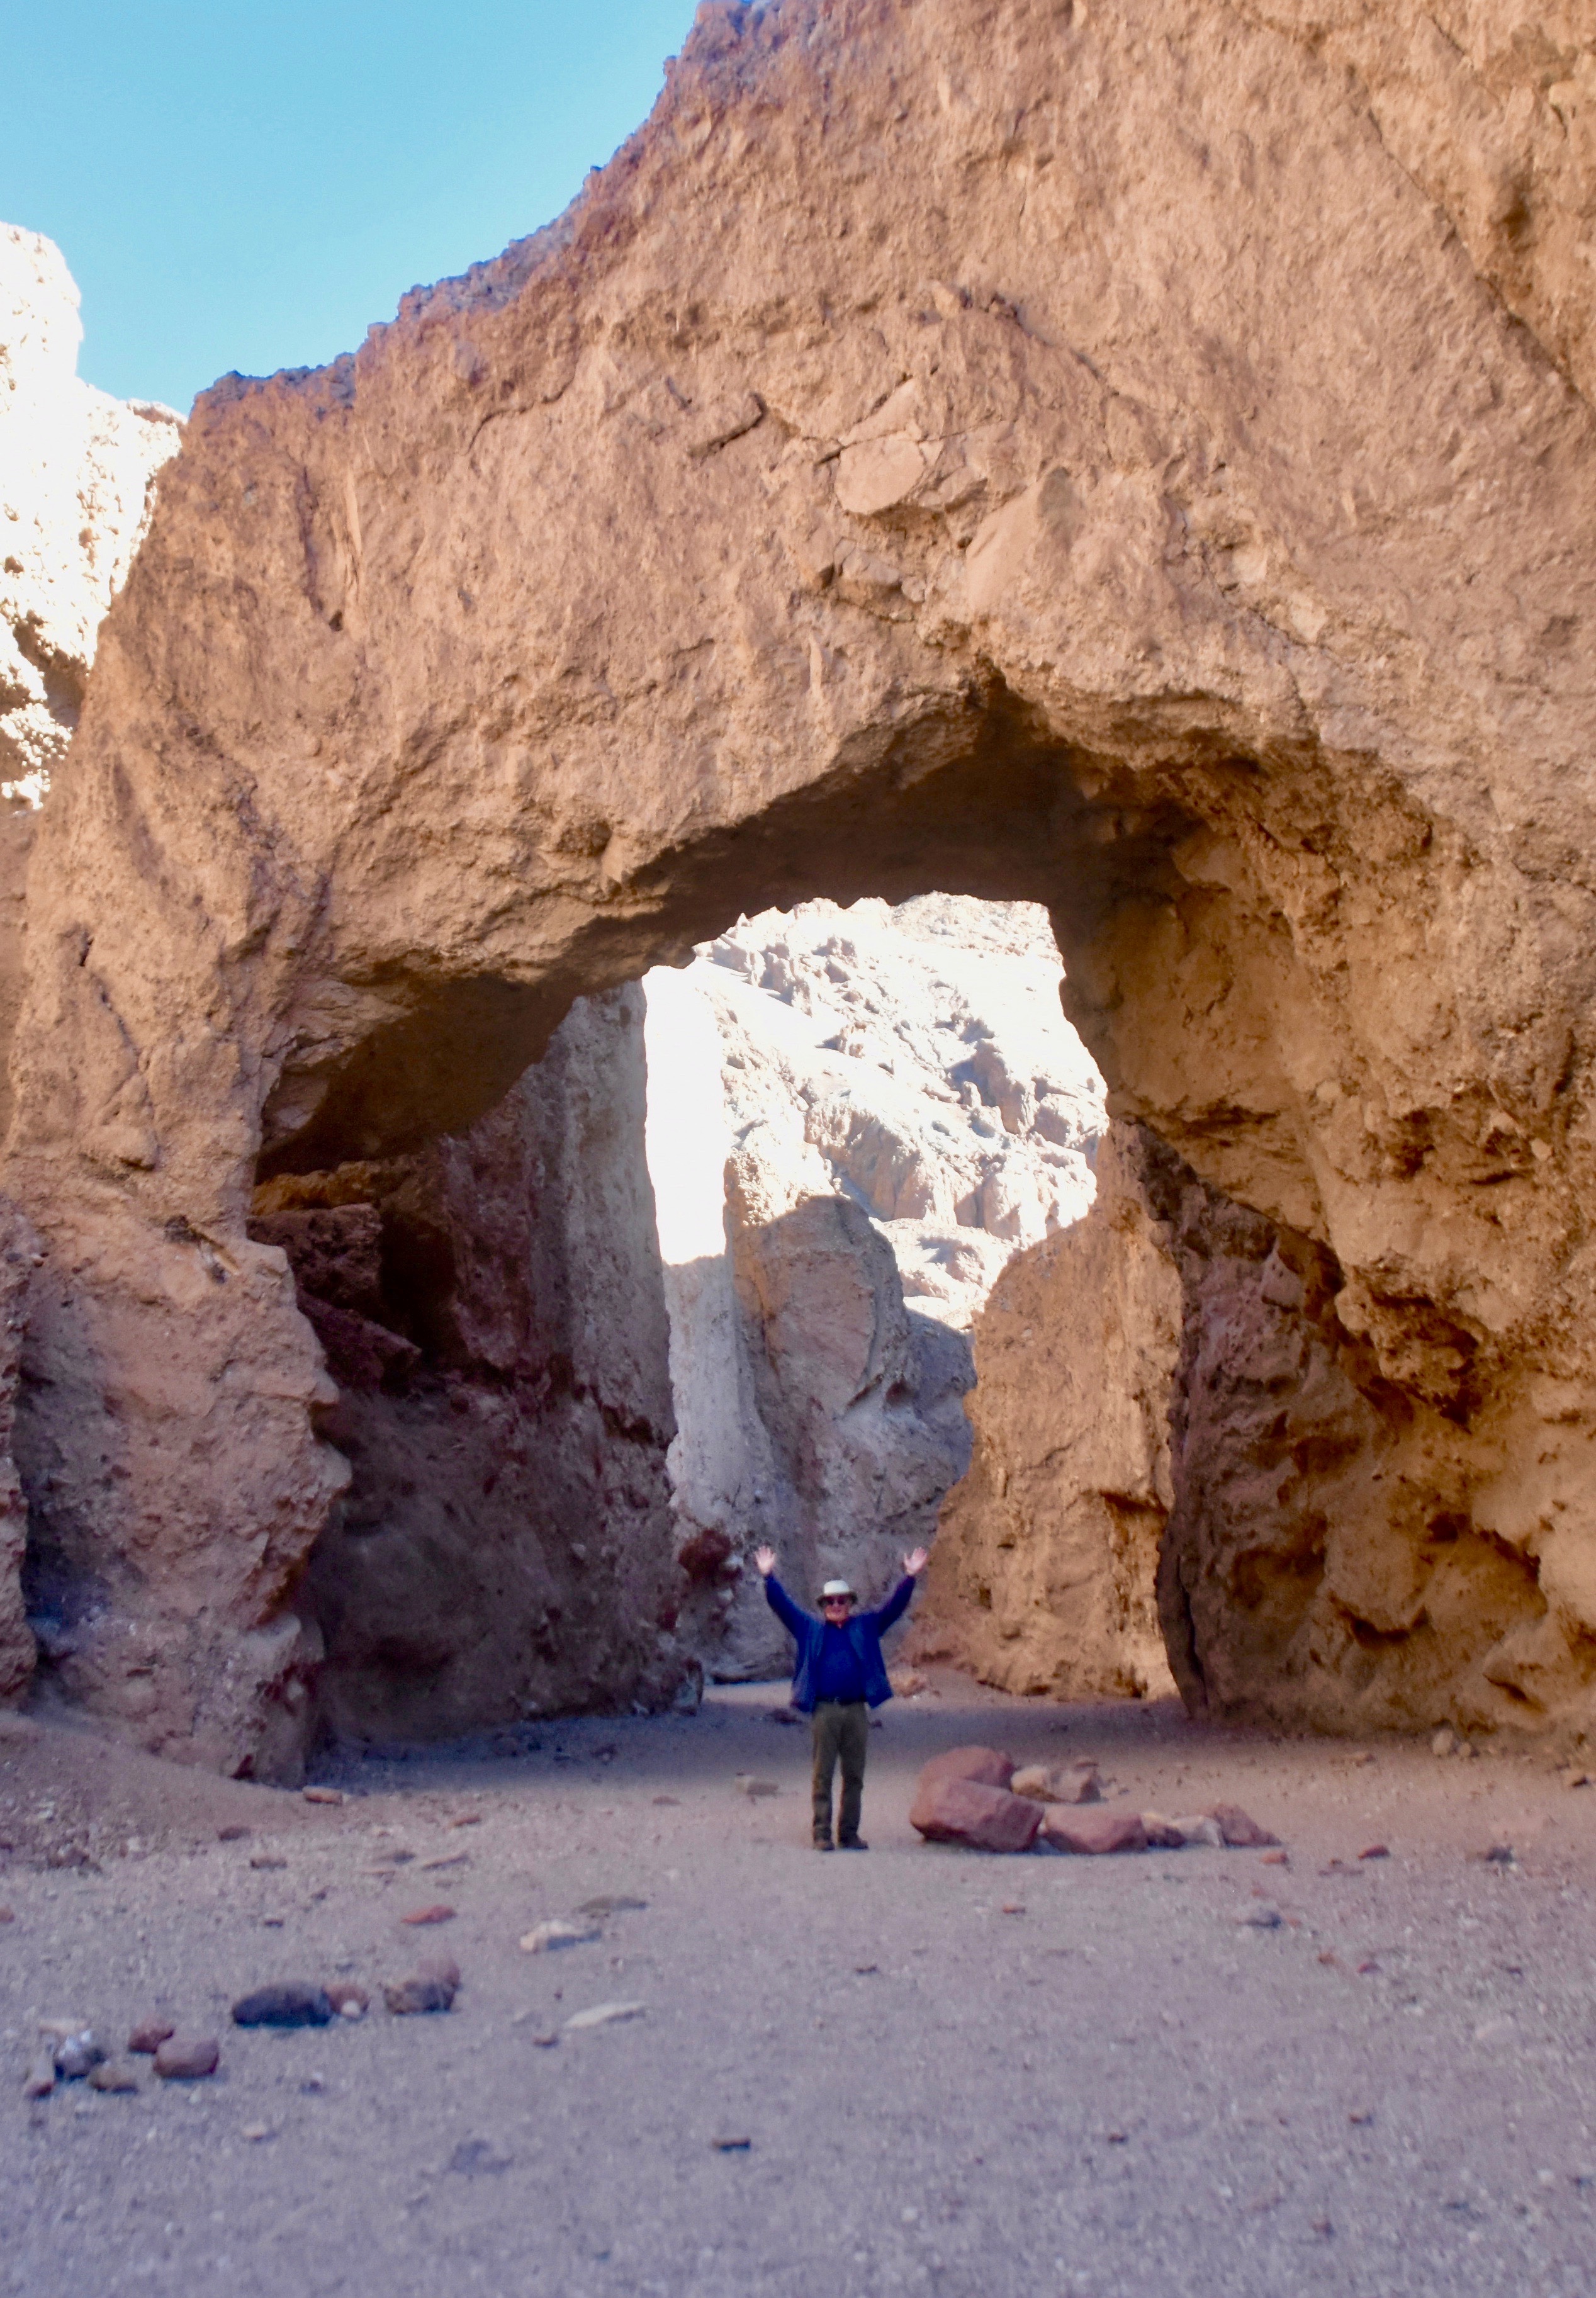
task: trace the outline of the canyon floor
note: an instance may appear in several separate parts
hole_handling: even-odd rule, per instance
[[[897,2290],[974,2298],[1222,2289],[1228,2296],[1589,2291],[1596,2176],[1596,1790],[1570,1791],[1542,1756],[1434,1757],[1427,1745],[1316,1743],[1193,1725],[1173,1704],[1068,1708],[1005,1699],[946,1674],[872,1733],[864,1857],[818,1857],[807,1845],[804,1731],[775,1723],[781,1686],[717,1690],[697,1716],[566,1721],[480,1747],[322,1766],[342,1805],[171,1769],[67,1724],[9,1727],[0,1748],[0,2036],[12,2076],[0,2104],[0,2291],[354,2293],[399,2298],[447,2289],[568,2298],[869,2298]],[[1284,1839],[1288,1864],[1210,1847],[1104,1858],[988,1858],[921,1846],[906,1820],[915,1770],[934,1751],[979,1738],[1024,1757],[1097,1757],[1111,1796],[1171,1812],[1234,1800]],[[134,2096],[67,2084],[33,2104],[20,2095],[41,2019],[83,2019],[115,2048],[151,2013],[221,2040],[215,2078],[162,2085],[144,2058]],[[372,1988],[365,2020],[283,2034],[230,2026],[231,2000],[258,1983],[341,1975]],[[448,2015],[393,2017],[378,1986],[439,1952],[459,1961],[464,1983]],[[646,1902],[607,1914],[596,1943],[533,1955],[517,1944],[532,1925],[602,1897]],[[603,2003],[642,2004],[641,2016],[576,2031],[566,2021]],[[455,1914],[426,1928],[401,1921],[431,1903]],[[741,1792],[739,1773],[776,1783],[775,1796]]]

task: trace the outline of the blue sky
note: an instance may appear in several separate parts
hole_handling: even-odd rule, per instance
[[[409,286],[460,270],[550,219],[647,114],[693,16],[693,0],[606,0],[582,9],[535,0],[55,0],[26,12],[4,36],[6,119],[0,140],[0,219],[46,234],[61,245],[83,295],[83,375],[119,396],[159,399],[186,413],[194,393],[222,373],[319,363],[358,344],[370,322],[389,318]]]

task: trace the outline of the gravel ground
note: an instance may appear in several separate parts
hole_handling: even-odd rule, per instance
[[[698,1717],[582,1720],[477,1748],[325,1766],[341,1806],[169,1768],[59,1723],[0,1747],[0,2038],[14,2079],[0,2098],[0,2291],[421,2294],[479,2289],[498,2298],[870,2298],[897,2290],[967,2298],[1222,2290],[1227,2297],[1590,2291],[1596,2112],[1596,1790],[1571,1792],[1542,1759],[1285,1740],[1192,1726],[1172,1707],[1063,1707],[1005,1699],[945,1674],[927,1696],[892,1705],[872,1740],[864,1857],[819,1857],[807,1847],[804,1732],[773,1723],[777,1687],[716,1692]],[[930,1753],[975,1739],[1034,1759],[1096,1756],[1111,1796],[1171,1813],[1235,1800],[1286,1839],[1288,1865],[1240,1850],[997,1860],[921,1847],[906,1823],[914,1772]],[[222,2043],[213,2079],[162,2085],[142,2059],[138,2094],[20,2096],[41,2019],[85,2019],[118,2051],[136,2020],[158,2013]],[[260,1982],[342,1976],[373,1989],[368,2018],[285,2035],[231,2027],[231,2000]],[[439,1952],[459,1960],[464,1985],[447,2016],[392,2017],[378,1986]],[[648,1903],[606,1915],[594,1943],[530,1955],[520,1935],[599,1895]],[[569,2032],[572,2014],[617,2001],[645,2006],[629,2021]],[[411,1929],[400,1918],[433,1902],[455,1909],[449,1922]],[[773,1798],[740,1792],[740,1773],[776,1782]]]

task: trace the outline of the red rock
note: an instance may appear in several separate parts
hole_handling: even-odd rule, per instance
[[[414,1927],[437,1924],[454,1919],[455,1910],[451,1906],[441,1902],[403,1914],[400,1919],[402,1924]]]
[[[1003,1787],[957,1775],[927,1776],[935,1767],[930,1765],[921,1777],[910,1814],[911,1823],[927,1840],[959,1844],[972,1849],[1013,1854],[1030,1850],[1043,1817],[1043,1806],[1011,1794]]]
[[[1225,1845],[1231,1847],[1267,1847],[1278,1846],[1279,1839],[1276,1835],[1258,1824],[1241,1807],[1228,1804],[1222,1804],[1211,1807],[1205,1815],[1214,1819],[1220,1826]]]
[[[1359,1856],[1360,1860],[1384,1859],[1390,1856],[1388,1847],[1383,1843],[1375,1843],[1360,1850]]]
[[[153,2016],[139,2022],[133,2029],[128,2038],[127,2047],[130,2053],[153,2055],[164,2042],[176,2034],[174,2022]]]
[[[1093,1855],[1145,1849],[1148,1839],[1141,1814],[1104,1808],[1085,1810],[1052,1805],[1043,1814],[1042,1831],[1050,1846],[1072,1854]]]
[[[161,2042],[154,2053],[154,2070],[157,2075],[167,2079],[195,2079],[214,2074],[219,2062],[219,2045],[214,2038],[174,2037]]]
[[[1005,1790],[1011,1784],[1016,1767],[1013,1758],[1000,1751],[980,1746],[967,1746],[955,1748],[931,1759],[922,1768],[916,1790],[942,1780],[963,1780]]]
[[[343,1792],[332,1788],[311,1785],[302,1790],[302,1798],[309,1803],[329,1806],[341,1806],[345,1799]]]

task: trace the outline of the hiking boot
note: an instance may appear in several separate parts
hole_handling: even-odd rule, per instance
[[[865,1840],[858,1836],[840,1838],[839,1848],[848,1851],[867,1851],[870,1847]]]
[[[813,1839],[815,1850],[831,1853],[835,1847],[831,1837],[816,1835]]]

